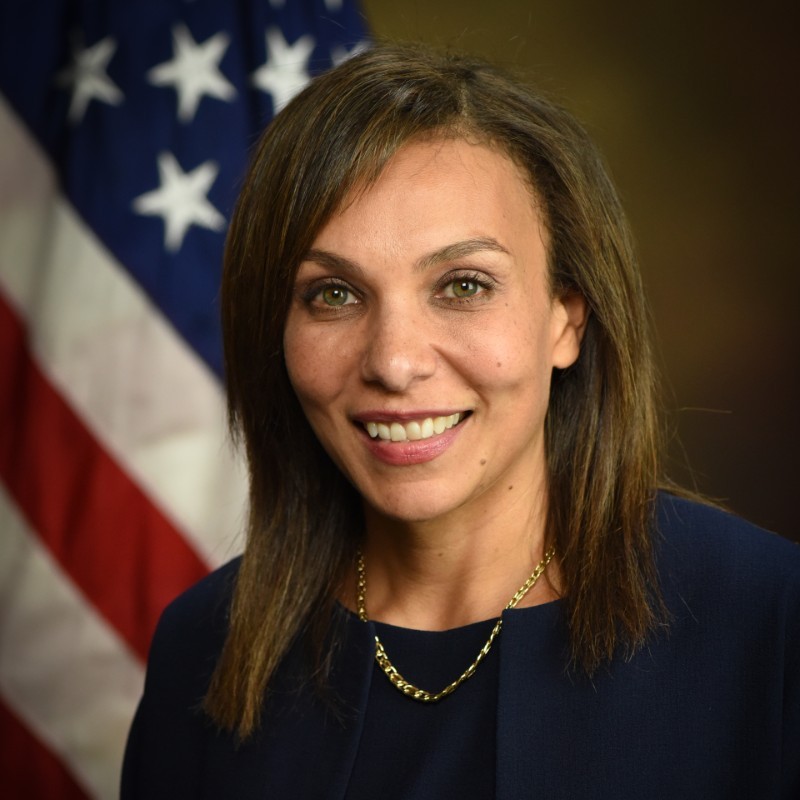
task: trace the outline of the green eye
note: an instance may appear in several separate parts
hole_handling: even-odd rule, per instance
[[[321,298],[326,305],[334,307],[341,306],[347,303],[349,296],[349,291],[343,287],[337,286],[329,286],[321,291]]]
[[[454,297],[463,298],[474,296],[479,292],[479,286],[476,281],[464,279],[454,280],[451,285]]]

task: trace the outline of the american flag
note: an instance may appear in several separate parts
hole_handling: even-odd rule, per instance
[[[217,294],[224,234],[250,148],[263,126],[311,77],[366,45],[364,20],[352,0],[83,0],[13,1],[0,5],[0,787],[5,798],[116,798],[124,740],[140,694],[149,640],[161,610],[176,594],[239,551],[245,489],[243,466],[226,441]]]

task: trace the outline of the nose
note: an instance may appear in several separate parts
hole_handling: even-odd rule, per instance
[[[405,391],[416,382],[430,377],[436,371],[437,357],[430,326],[426,322],[424,313],[415,313],[407,306],[396,308],[384,308],[375,312],[370,322],[362,367],[362,378],[369,383],[378,384],[387,391],[396,393]]]

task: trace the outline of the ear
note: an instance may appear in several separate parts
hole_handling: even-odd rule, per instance
[[[552,306],[553,320],[553,339],[552,362],[553,367],[563,369],[569,367],[577,360],[589,313],[585,298],[579,292],[571,291],[559,297],[554,298]]]

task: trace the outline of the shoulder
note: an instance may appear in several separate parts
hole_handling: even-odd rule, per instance
[[[162,614],[150,647],[144,693],[129,733],[123,768],[121,794],[123,798],[164,798],[205,796],[201,784],[201,765],[212,723],[200,708],[224,642],[228,624],[228,611],[239,563],[237,559],[213,572],[169,604]]]
[[[162,613],[152,641],[148,661],[146,692],[174,698],[185,697],[188,691],[199,698],[204,694],[226,636],[230,603],[240,562],[237,558],[211,573],[171,602]]]
[[[209,620],[227,616],[227,612],[241,561],[241,557],[237,557],[209,574],[181,594],[166,607],[159,622],[159,630],[177,628],[190,630],[201,622],[204,628]]]
[[[795,766],[800,733],[800,546],[719,509],[661,493],[657,510],[657,558],[663,596],[670,614],[669,627],[659,649],[669,663],[676,681],[684,721],[694,730],[712,730],[717,741],[731,740],[731,752],[740,752],[739,760],[751,762],[751,777],[756,762],[769,764],[761,773],[765,782],[774,782],[780,773],[785,795],[795,797],[800,778]]]
[[[699,567],[706,568],[710,559],[716,570],[751,571],[769,570],[774,575],[774,571],[781,575],[800,577],[800,546],[773,533],[764,530],[733,514],[716,507],[660,492],[657,499],[656,522],[658,542],[667,557],[672,553],[697,559]]]
[[[784,633],[800,630],[800,546],[775,534],[765,531],[727,511],[661,492],[658,497],[656,515],[656,546],[662,586],[668,605],[689,609],[695,613],[701,608],[712,618],[711,608],[741,625],[759,625],[765,618],[784,626]]]

